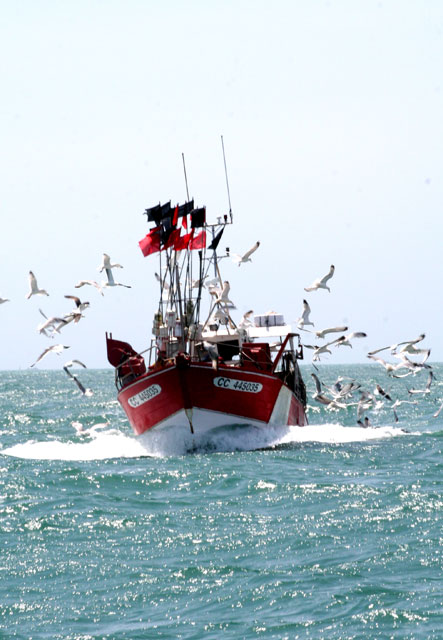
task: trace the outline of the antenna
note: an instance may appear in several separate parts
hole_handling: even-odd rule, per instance
[[[226,180],[227,189],[229,206],[229,211],[231,223],[232,223],[233,219],[232,210],[231,204],[229,187],[227,170],[225,154],[223,138],[223,136],[221,136],[221,140],[223,153],[224,164]]]
[[[185,162],[184,153],[182,153],[183,164],[185,180],[187,195],[187,200],[189,203],[189,194],[187,178]]]

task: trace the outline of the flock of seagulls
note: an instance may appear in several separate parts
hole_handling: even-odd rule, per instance
[[[373,350],[366,355],[371,361],[381,366],[388,378],[404,378],[428,371],[427,383],[422,387],[407,388],[409,400],[396,399],[377,382],[372,391],[364,390],[359,382],[351,379],[346,382],[340,376],[332,386],[327,386],[320,380],[315,362],[319,362],[325,354],[332,354],[331,347],[351,347],[354,340],[368,338],[364,331],[349,331],[349,327],[340,325],[317,330],[311,318],[311,308],[308,300],[304,297],[301,315],[296,322],[300,330],[313,334],[319,342],[332,334],[339,334],[337,338],[325,342],[311,344],[303,343],[303,347],[313,351],[312,362],[317,372],[311,374],[316,389],[311,399],[331,410],[337,411],[356,406],[357,424],[365,427],[373,425],[365,413],[370,410],[377,412],[387,405],[393,412],[395,421],[398,422],[397,408],[404,404],[418,404],[414,397],[430,395],[435,378],[431,365],[427,363],[432,350],[416,346],[426,338],[424,333],[415,338]],[[226,280],[221,287],[219,279],[210,280],[206,277],[192,282],[192,288],[207,288],[213,300],[212,320],[225,324],[230,320],[229,309],[236,309],[230,298],[230,284]],[[48,317],[39,309],[44,319],[37,327],[38,333],[51,339],[71,323],[77,323],[84,317],[83,313],[91,304],[75,295],[64,295],[74,303],[74,309],[65,315]],[[74,285],[76,289],[86,286],[93,286],[103,297],[104,289],[118,286],[128,288],[132,286],[115,281],[112,269],[123,269],[122,265],[112,261],[109,255],[104,253],[98,271],[106,273],[106,280],[100,282],[90,279],[81,280]],[[327,274],[315,280],[303,290],[309,293],[324,290],[331,292],[330,282],[335,272],[335,266],[331,265]],[[63,368],[84,396],[93,395],[92,390],[84,387],[76,375],[71,372],[72,366],[87,367],[81,361],[74,359],[65,363]],[[36,296],[50,296],[46,290],[39,287],[35,273],[29,271],[29,289],[26,299]],[[51,353],[60,354],[70,347],[62,344],[55,344],[44,349],[29,367],[34,367]],[[252,261],[251,256],[261,245],[257,241],[245,254],[231,254],[232,260],[239,266]],[[253,309],[243,315],[238,327],[245,328],[252,326]],[[218,356],[212,346],[204,345],[215,363]],[[397,361],[391,362],[384,358],[387,351]],[[443,410],[443,402],[433,416],[437,418]],[[155,277],[167,289],[167,285],[156,272]],[[11,300],[0,297],[0,305]]]
[[[43,319],[37,326],[38,333],[52,340],[56,335],[60,335],[62,330],[71,323],[77,324],[84,317],[84,312],[90,307],[90,303],[75,295],[67,294],[63,297],[73,302],[73,309],[62,315],[48,317],[42,309],[38,309]],[[104,296],[103,289],[110,287],[120,286],[130,288],[130,285],[119,283],[114,280],[112,270],[116,268],[124,268],[121,264],[112,262],[110,256],[104,252],[102,262],[98,269],[99,273],[106,271],[106,280],[100,283],[94,280],[81,280],[74,287],[79,288],[85,285],[90,285],[94,287]],[[87,367],[80,360],[74,359],[64,363],[63,369],[85,397],[93,395],[92,390],[84,386],[75,374],[71,372],[71,367]],[[38,285],[37,279],[33,271],[29,271],[29,291],[24,298],[29,299],[35,296],[49,297],[49,292]],[[29,367],[34,367],[50,354],[60,355],[70,346],[63,344],[53,344],[44,349]],[[0,304],[11,301],[5,298],[0,298]]]
[[[301,330],[313,334],[316,339],[324,342],[309,344],[303,342],[303,347],[312,351],[312,363],[317,372],[311,374],[316,389],[312,396],[314,401],[323,405],[329,410],[337,411],[351,407],[356,407],[358,426],[373,426],[368,417],[363,414],[368,411],[378,412],[383,408],[390,408],[393,412],[395,422],[398,422],[397,408],[404,404],[417,404],[416,397],[429,395],[436,376],[427,362],[431,352],[430,348],[422,348],[419,343],[426,338],[424,333],[415,338],[372,350],[366,355],[371,361],[380,365],[389,378],[405,378],[419,374],[423,371],[429,372],[426,383],[423,387],[407,387],[408,400],[393,399],[389,391],[385,391],[378,381],[372,391],[364,390],[358,381],[350,380],[345,383],[341,377],[331,386],[326,385],[319,379],[318,368],[314,363],[319,362],[325,354],[332,354],[332,347],[336,348],[344,346],[352,347],[352,342],[356,339],[368,338],[364,331],[355,331],[348,333],[349,326],[337,326],[316,330],[314,323],[311,319],[311,308],[307,299],[303,299],[302,311],[296,326]],[[329,283],[335,272],[335,266],[331,265],[326,275],[313,281],[311,285],[303,289],[307,292],[313,292],[323,289],[331,292]],[[391,362],[384,359],[386,351],[397,361]],[[433,416],[438,417],[443,408],[443,402]],[[337,338],[323,341],[332,334],[341,334]]]

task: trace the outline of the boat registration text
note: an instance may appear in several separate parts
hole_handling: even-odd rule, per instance
[[[263,387],[261,383],[256,382],[252,382],[235,379],[228,378],[218,376],[213,381],[215,386],[222,389],[227,389],[246,392],[257,393],[261,391]]]
[[[128,403],[132,408],[136,408],[155,397],[156,396],[161,393],[161,388],[158,384],[154,384],[138,393],[128,399]]]

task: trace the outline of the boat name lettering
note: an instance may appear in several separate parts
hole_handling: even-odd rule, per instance
[[[215,386],[219,388],[246,392],[257,393],[261,391],[263,387],[261,383],[256,382],[252,382],[229,378],[223,377],[216,377],[213,381]]]
[[[154,384],[138,393],[128,399],[128,403],[132,408],[136,408],[155,397],[156,396],[161,393],[161,388],[158,384]]]

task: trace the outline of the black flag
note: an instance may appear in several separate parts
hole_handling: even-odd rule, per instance
[[[209,249],[216,250],[220,241],[224,231],[224,226],[216,235],[213,239],[211,243],[208,248]]]

